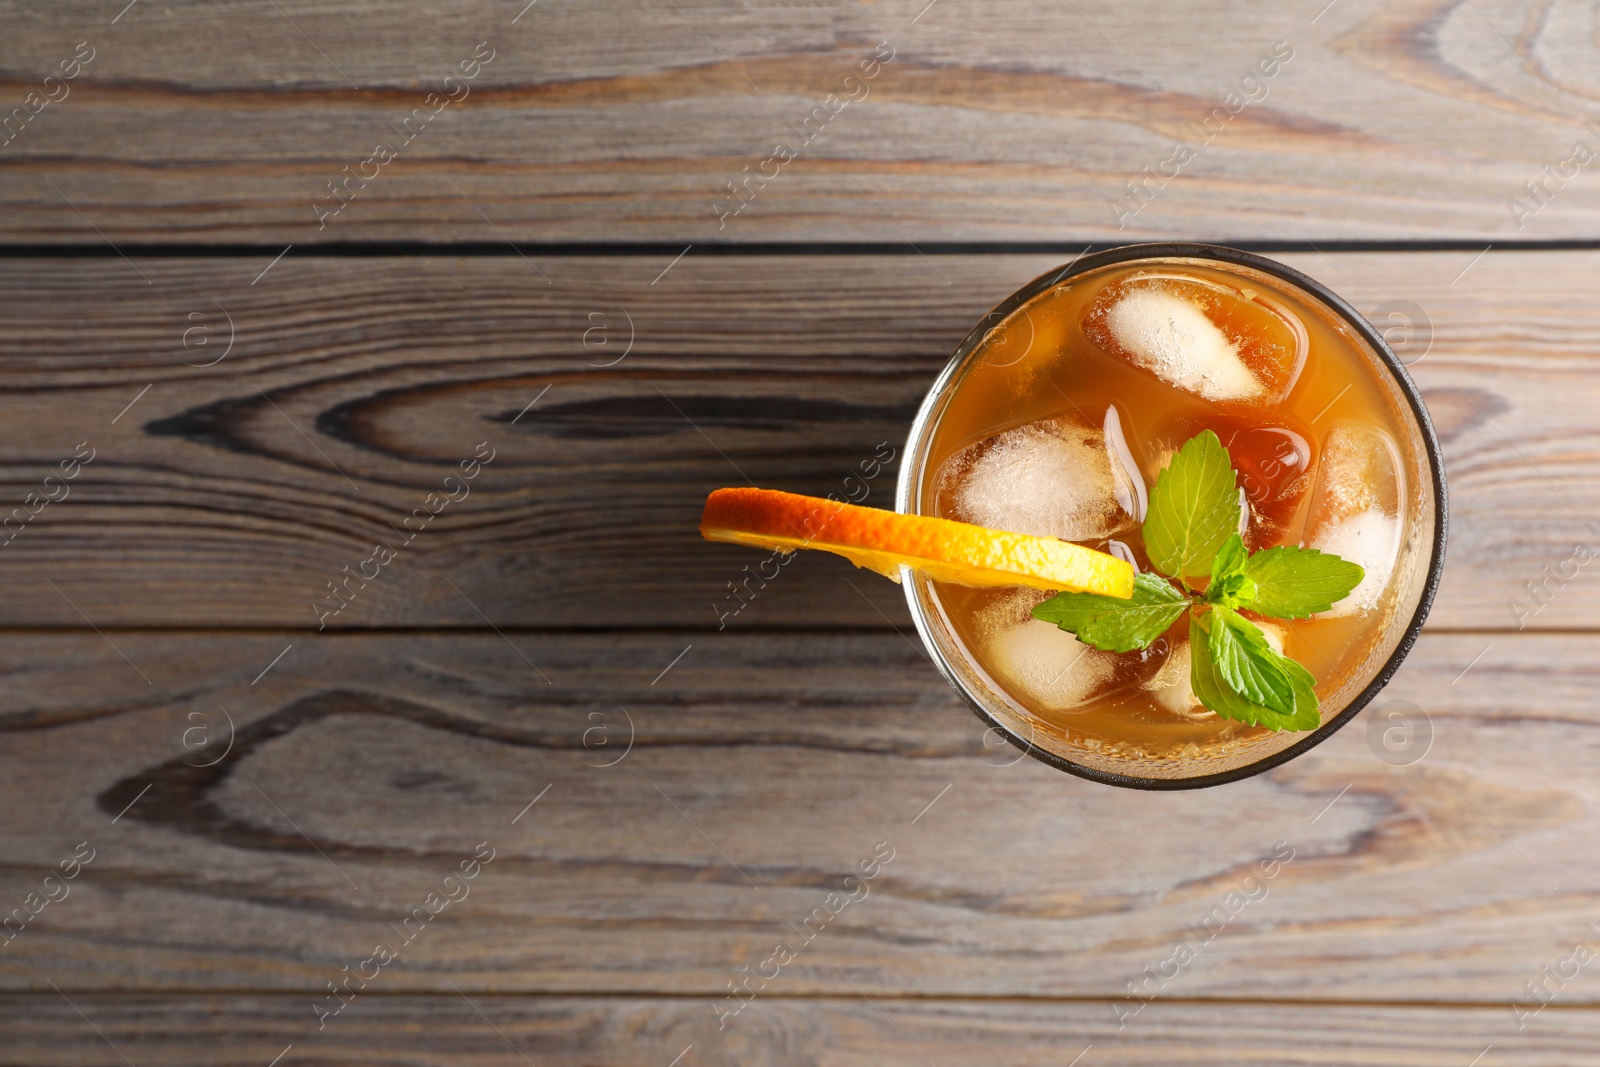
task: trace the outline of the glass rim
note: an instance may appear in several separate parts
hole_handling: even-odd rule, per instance
[[[1192,777],[1164,778],[1107,771],[1073,761],[1023,738],[991,715],[951,666],[932,632],[909,568],[902,567],[901,578],[914,624],[938,671],[983,722],[1028,755],[1066,773],[1107,785],[1146,790],[1188,790],[1220,785],[1255,776],[1295,758],[1325,741],[1365,708],[1387,684],[1414,645],[1434,601],[1442,575],[1448,529],[1448,502],[1441,446],[1422,396],[1401,360],[1367,319],[1322,283],[1285,264],[1252,252],[1206,243],[1165,242],[1125,245],[1082,256],[1034,279],[986,313],[960,343],[925,395],[908,433],[904,461],[897,480],[896,511],[909,514],[920,471],[915,471],[918,442],[930,439],[935,407],[946,394],[953,379],[995,323],[1031,299],[1067,279],[1103,267],[1141,259],[1203,259],[1254,269],[1295,286],[1322,303],[1346,323],[1372,348],[1404,397],[1420,430],[1430,471],[1434,505],[1434,527],[1428,569],[1415,610],[1389,657],[1340,712],[1300,739],[1282,749],[1235,768]]]

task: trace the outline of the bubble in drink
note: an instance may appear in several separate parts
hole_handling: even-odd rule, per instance
[[[958,520],[997,529],[1075,541],[1103,540],[1136,525],[1140,519],[1127,508],[1142,509],[1146,489],[1130,462],[1108,450],[1106,432],[1068,415],[1022,425],[969,446],[949,458],[938,475],[938,513]]]
[[[1117,655],[1092,649],[1055,625],[1032,618],[1031,609],[1051,594],[1019,589],[1002,595],[978,613],[975,627],[989,669],[1010,694],[1046,711],[1068,712],[1112,691],[1118,683]]]
[[[1401,531],[1400,507],[1405,485],[1396,447],[1389,435],[1377,427],[1363,424],[1338,426],[1330,431],[1324,445],[1319,482],[1308,519],[1306,545],[1356,563],[1366,571],[1361,584],[1323,615],[1339,617],[1372,612],[1380,605],[1399,552]]]
[[[1101,349],[1193,395],[1218,404],[1263,406],[1281,400],[1293,385],[1308,350],[1305,328],[1290,312],[1261,294],[1191,277],[1150,272],[1107,285],[1090,304],[1083,321],[1084,334]]]

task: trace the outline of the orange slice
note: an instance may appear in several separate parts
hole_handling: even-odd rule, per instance
[[[937,517],[904,514],[778,491],[747,488],[721,488],[707,498],[700,529],[706,539],[788,552],[803,548],[833,552],[898,582],[903,564],[931,578],[971,587],[1026,587],[1044,590],[1089,592],[1124,598],[1132,596],[1135,571],[1128,563],[1113,556],[1058,539],[996,530]]]

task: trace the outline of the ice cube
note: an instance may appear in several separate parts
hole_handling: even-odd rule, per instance
[[[1394,566],[1399,544],[1399,521],[1375,508],[1327,524],[1311,546],[1359,564],[1365,572],[1362,580],[1352,592],[1322,615],[1336,617],[1371,612],[1378,607]]]
[[[1284,655],[1284,633],[1283,628],[1275,624],[1263,621],[1257,621],[1256,625],[1261,630],[1268,645],[1280,655]]]
[[[1117,680],[1117,654],[1095,650],[1052,624],[1031,618],[1031,609],[1051,594],[1021,589],[1006,592],[975,614],[974,620],[980,646],[980,656],[995,677],[1015,698],[1027,705],[1044,711],[1067,712],[1111,691]]]
[[[1255,400],[1266,390],[1240,359],[1237,348],[1205,315],[1202,309],[1174,294],[1149,288],[1131,291],[1111,306],[1104,320],[1112,338],[1132,361],[1171,384],[1211,400]]]
[[[1107,542],[1105,552],[1129,564],[1136,572],[1141,569],[1140,564],[1131,547],[1123,541],[1112,539]]]
[[[1107,407],[1103,428],[1106,451],[1113,478],[1113,491],[1119,507],[1141,523],[1145,519],[1148,504],[1147,489],[1121,428],[1121,420],[1116,406]]]
[[[1331,429],[1323,449],[1321,475],[1308,520],[1306,546],[1337,555],[1361,566],[1365,573],[1360,585],[1323,615],[1339,617],[1371,612],[1378,609],[1397,560],[1401,531],[1400,511],[1404,490],[1404,476],[1394,443],[1387,433],[1372,425],[1346,424]]]
[[[1288,310],[1258,293],[1195,277],[1150,272],[1110,284],[1093,299],[1082,323],[1086,336],[1103,350],[1151,373],[1175,387],[1215,403],[1267,404],[1286,396],[1304,361],[1307,344],[1304,327]]]
[[[1068,416],[1027,423],[969,446],[948,459],[937,477],[936,508],[941,516],[988,527],[1073,541],[1101,541],[1138,524],[1119,499],[1138,509],[1144,500],[1144,485],[1137,469],[1108,450],[1105,432]]]
[[[1182,640],[1171,650],[1161,667],[1145,687],[1159,707],[1179,716],[1194,721],[1206,721],[1216,718],[1215,714],[1204,708],[1194,694],[1190,682],[1191,655],[1188,640]]]

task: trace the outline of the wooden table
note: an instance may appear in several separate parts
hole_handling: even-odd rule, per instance
[[[0,4],[5,130],[0,148],[0,453],[4,654],[0,914],[18,908],[0,940],[0,1061],[9,1064],[1071,1064],[1600,1064],[1600,963],[1572,955],[1600,939],[1600,606],[1592,557],[1599,534],[1600,159],[1600,100],[1594,4],[1328,0],[1272,5],[949,0],[783,3],[476,0],[445,6],[359,0],[67,0]],[[973,321],[1025,280],[1092,247],[1152,239],[1217,240],[1282,255],[1391,329],[1440,426],[1453,500],[1448,572],[1424,637],[1377,705],[1312,754],[1247,782],[1186,795],[1099,788],[995,748],[921,655],[898,590],[833,558],[801,558],[731,617],[728,589],[754,557],[696,536],[706,491],[742,482],[824,494],[903,437],[928,382]],[[1172,951],[1220,907],[1227,921],[1177,968]],[[1383,747],[1398,700],[1412,702],[1410,748]],[[892,501],[893,463],[870,481],[870,504]],[[1276,879],[1250,882],[1261,860],[1288,851]]]

